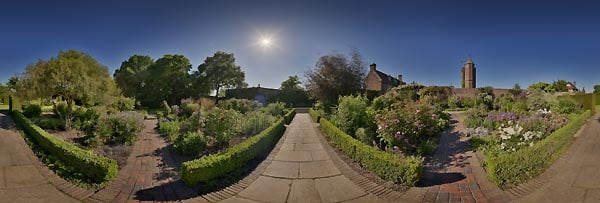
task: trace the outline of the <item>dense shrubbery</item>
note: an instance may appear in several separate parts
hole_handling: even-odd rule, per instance
[[[273,103],[269,103],[266,107],[262,108],[261,107],[261,111],[265,112],[273,116],[282,116],[285,112],[286,106],[285,108],[285,103],[281,102],[277,102]]]
[[[258,105],[260,104],[253,100],[243,99],[229,99],[227,100],[219,101],[218,105],[216,106],[222,109],[233,110],[243,114],[247,112],[255,110]]]
[[[360,128],[370,127],[374,125],[373,118],[368,115],[368,100],[363,96],[341,96],[338,101],[338,107],[330,120],[339,128],[346,133],[353,136],[357,129]]]
[[[203,156],[202,158],[186,162],[183,163],[181,167],[182,180],[188,185],[194,185],[200,182],[209,180],[226,174],[239,169],[248,161],[265,152],[273,146],[285,131],[284,120],[281,119],[257,135],[246,140],[240,144],[228,149],[224,152],[215,155]],[[293,115],[293,111],[288,114]]]
[[[163,134],[167,135],[167,136],[171,142],[175,141],[177,137],[180,130],[180,123],[177,121],[173,121],[161,120],[159,123],[159,132],[163,133]]]
[[[175,139],[173,145],[176,151],[182,154],[192,156],[197,155],[205,149],[207,145],[207,139],[201,134],[197,132],[186,132]]]
[[[244,120],[243,118],[242,123],[241,134],[244,135],[254,135],[260,132],[268,127],[272,124],[277,120],[276,117],[273,116],[264,112],[258,111],[254,111],[252,112],[248,112],[248,113],[244,115]]]
[[[216,140],[217,144],[223,146],[227,145],[234,135],[235,135],[241,131],[241,115],[237,111],[228,109],[221,109],[216,107],[211,110],[207,112],[204,121],[205,128],[203,133],[208,136],[212,137]]]
[[[16,122],[20,124],[25,130],[29,136],[33,137],[36,143],[40,146],[49,154],[61,160],[61,162],[68,165],[91,180],[94,183],[104,183],[109,181],[116,177],[117,171],[117,162],[114,160],[99,156],[89,151],[84,150],[71,143],[63,141],[49,134],[45,131],[34,124],[19,112],[13,112],[14,117]]]
[[[62,130],[64,130],[65,125],[64,124],[64,120],[63,120],[59,118],[52,117],[48,117],[44,116],[44,117],[33,118],[31,119],[33,123],[34,123],[38,126],[43,129]]]
[[[120,143],[128,145],[132,145],[134,143],[144,127],[143,118],[143,115],[136,112],[131,111],[127,112],[121,112],[114,114],[105,114],[99,117],[95,126],[91,128],[91,132],[86,132],[86,141],[89,145],[94,146],[107,143]]]
[[[385,152],[364,144],[345,133],[328,121],[322,118],[319,126],[330,143],[342,151],[352,159],[360,163],[362,166],[376,174],[383,179],[407,186],[414,186],[420,179],[422,173],[421,158],[410,156],[401,158],[395,155]]]
[[[42,114],[42,109],[40,105],[36,104],[29,104],[23,108],[23,115],[24,115],[29,118],[36,118],[41,116]]]
[[[319,110],[316,110],[312,108],[310,109],[309,110],[309,114],[315,123],[316,122],[317,122],[320,117],[322,117],[322,114],[324,113],[317,111]]]

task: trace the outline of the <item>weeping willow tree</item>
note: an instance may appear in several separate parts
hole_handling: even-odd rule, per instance
[[[107,67],[101,64],[91,56],[87,54],[73,50],[67,51],[60,51],[57,56],[47,60],[40,60],[27,66],[25,72],[21,74],[17,91],[21,98],[34,99],[40,98],[44,99],[55,98],[59,98],[67,103],[68,107],[64,115],[59,115],[65,120],[65,129],[70,129],[73,112],[73,107],[76,101],[94,105],[108,103],[110,99],[121,94],[111,78]]]

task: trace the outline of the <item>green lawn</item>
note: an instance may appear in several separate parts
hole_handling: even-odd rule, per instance
[[[7,104],[0,104],[0,110],[8,110],[9,109],[9,105]]]

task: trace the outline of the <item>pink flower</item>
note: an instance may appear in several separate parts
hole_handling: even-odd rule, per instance
[[[398,146],[394,146],[393,149],[397,151],[400,149]]]
[[[403,135],[404,134],[399,131],[398,130],[395,134],[395,138],[397,139],[401,139],[401,138]]]
[[[420,109],[418,109],[417,108],[416,113],[419,113],[420,111]]]

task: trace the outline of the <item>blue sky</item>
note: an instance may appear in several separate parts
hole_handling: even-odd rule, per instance
[[[156,59],[165,54],[183,54],[191,60],[194,69],[216,51],[234,52],[238,63],[246,73],[246,80],[251,86],[276,87],[290,75],[303,75],[308,69],[313,67],[318,57],[332,52],[346,53],[353,48],[359,49],[367,63],[377,63],[379,70],[394,75],[403,74],[405,81],[427,84],[460,86],[460,63],[470,56],[477,66],[477,85],[510,88],[515,82],[524,87],[534,82],[564,79],[577,82],[578,86],[590,91],[595,83],[600,85],[600,5],[592,1],[425,1],[233,1],[229,0],[213,1],[59,1],[24,1],[3,2],[0,9],[0,82],[4,82],[16,73],[24,71],[25,66],[38,60],[56,56],[59,50],[75,49],[88,53],[110,69],[111,73],[133,54],[149,55]],[[271,36],[275,46],[264,48],[257,44],[261,35]]]

